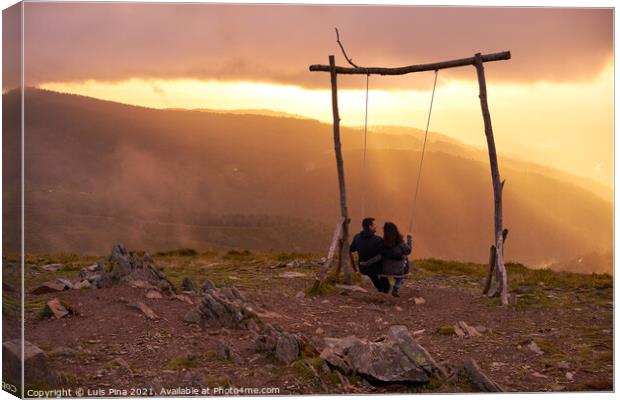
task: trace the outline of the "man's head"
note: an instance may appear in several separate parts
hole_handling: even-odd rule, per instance
[[[368,217],[363,219],[362,224],[363,229],[371,232],[375,233],[376,231],[375,219],[371,217]]]

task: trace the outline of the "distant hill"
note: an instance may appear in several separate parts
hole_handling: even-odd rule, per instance
[[[303,119],[307,119],[309,118],[302,115],[266,109],[236,109],[230,110],[216,109],[198,108],[196,109],[186,110],[189,111],[199,111],[211,113],[229,114],[240,115],[256,115],[276,117],[290,118]]]
[[[73,95],[30,89],[26,91],[26,247],[29,252],[71,251],[104,254],[114,242],[123,242],[130,247],[157,250],[181,247],[271,249],[281,251],[325,251],[338,216],[338,196],[331,126],[311,120],[258,115],[147,109]],[[507,180],[504,195],[504,221],[510,232],[506,245],[506,258],[538,267],[577,258],[587,253],[609,253],[612,248],[612,203],[593,191],[594,184],[548,168],[500,157],[501,176]],[[488,161],[484,153],[434,132],[426,156],[415,218],[415,257],[431,257],[485,262],[492,239],[492,198]],[[362,176],[361,130],[345,128],[341,131],[349,207],[354,231],[359,227],[362,180],[367,179],[367,212],[381,221],[392,220],[405,230],[409,218],[423,135],[420,131],[387,127],[374,130],[367,158],[367,177]],[[4,113],[15,113],[20,107],[15,91],[3,95]],[[12,208],[19,204],[15,192],[9,193],[4,205],[5,221],[10,221]],[[16,149],[4,145],[5,163],[15,159]],[[7,239],[4,243],[11,249],[18,249],[18,242]],[[5,131],[17,128],[8,121],[3,121]]]

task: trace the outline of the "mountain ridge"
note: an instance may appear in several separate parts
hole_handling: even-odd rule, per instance
[[[162,240],[175,248],[191,242],[198,247],[212,246],[287,250],[287,240],[296,242],[295,251],[320,251],[327,247],[337,216],[337,192],[331,126],[310,120],[244,115],[213,114],[200,111],[158,110],[33,89],[26,91],[27,176],[27,220],[32,222],[30,246],[35,251],[106,251],[110,240],[128,242],[132,247],[161,249]],[[507,257],[540,267],[594,252],[605,252],[612,248],[612,205],[573,182],[563,182],[546,175],[521,170],[521,165],[500,157],[503,178],[507,179],[504,204],[506,226],[512,230],[506,245]],[[488,247],[492,240],[492,198],[488,164],[480,154],[474,156],[434,135],[425,163],[416,218],[416,257],[435,256],[440,258],[483,261],[488,255]],[[366,157],[371,169],[366,177],[362,176],[359,131],[343,127],[342,137],[349,205],[354,227],[358,224],[362,179],[373,189],[368,195],[367,210],[380,220],[393,219],[404,229],[410,210],[413,177],[419,160],[418,138],[374,134]],[[202,215],[234,215],[270,215],[269,229],[253,236],[251,226],[219,232],[158,226],[157,221],[172,220],[181,224],[195,221]],[[117,216],[116,220],[101,224],[79,217],[80,213],[102,214],[102,210]],[[17,107],[6,93],[3,107]],[[154,221],[143,225],[134,221],[140,218]],[[123,223],[123,216],[132,216],[132,223]],[[397,141],[402,149],[388,148]],[[67,215],[75,214],[73,222]]]

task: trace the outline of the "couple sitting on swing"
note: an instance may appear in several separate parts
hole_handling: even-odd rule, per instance
[[[407,274],[409,270],[409,263],[407,257],[412,252],[412,236],[409,232],[406,243],[395,224],[391,222],[386,222],[383,227],[383,238],[376,234],[375,219],[369,217],[362,220],[363,230],[355,236],[350,246],[350,253],[357,252],[359,260],[359,271],[370,278],[379,292],[388,293],[390,289],[390,283],[388,277],[378,275],[394,275],[395,280],[391,292],[393,297],[399,297],[398,292],[404,281],[403,275]]]

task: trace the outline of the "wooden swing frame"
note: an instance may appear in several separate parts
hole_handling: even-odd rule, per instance
[[[309,71],[330,72],[333,121],[333,135],[339,186],[341,218],[336,226],[326,260],[316,276],[313,289],[317,290],[324,280],[337,254],[337,277],[343,268],[345,284],[351,284],[351,270],[357,270],[349,254],[349,226],[350,220],[347,207],[345,182],[340,137],[340,119],[338,107],[337,74],[360,75],[397,75],[467,66],[475,66],[479,87],[479,95],[489,156],[494,199],[494,244],[490,249],[489,263],[483,293],[491,297],[500,296],[503,305],[508,305],[507,275],[504,263],[504,245],[508,230],[503,228],[502,215],[502,193],[505,182],[501,180],[499,170],[488,102],[484,69],[484,63],[511,59],[510,51],[486,54],[477,53],[472,57],[426,64],[413,65],[395,68],[375,67],[358,67],[348,58],[338,36],[338,43],[351,67],[336,66],[334,55],[329,55],[329,65],[310,65]]]

